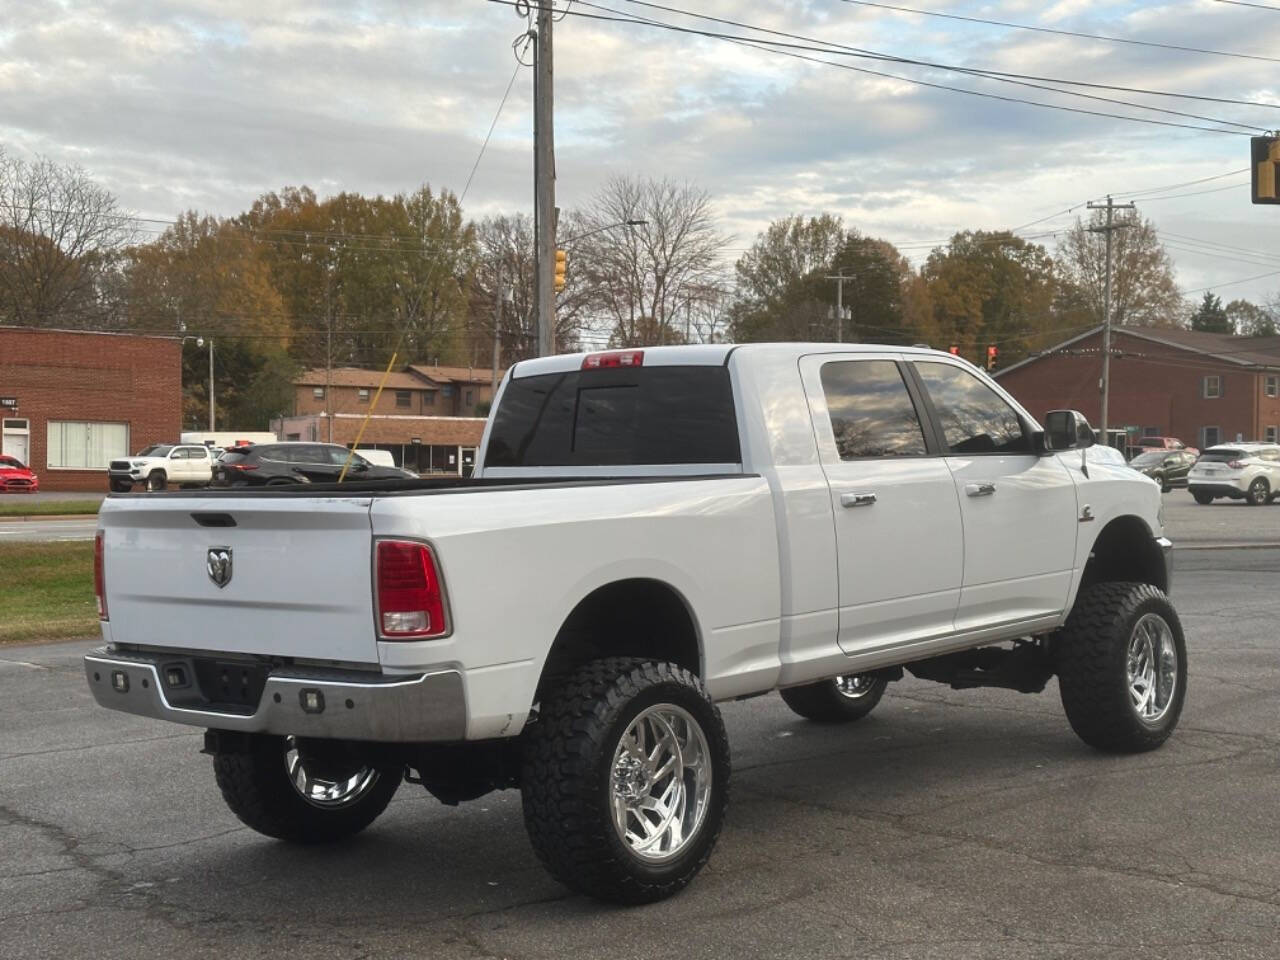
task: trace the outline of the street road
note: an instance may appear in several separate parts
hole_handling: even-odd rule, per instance
[[[9,542],[43,542],[93,539],[97,525],[97,518],[93,516],[70,519],[48,518],[40,518],[28,520],[11,520],[0,518],[0,545]]]
[[[734,754],[732,801],[718,851],[692,887],[672,901],[641,909],[611,909],[569,894],[541,871],[525,838],[517,793],[507,791],[451,810],[406,783],[386,814],[366,833],[341,847],[300,849],[269,841],[239,826],[219,798],[198,731],[102,711],[89,698],[78,661],[89,642],[0,649],[0,956],[19,958],[255,958],[275,956],[474,958],[925,958],[1275,958],[1280,940],[1280,830],[1276,830],[1280,619],[1280,550],[1187,551],[1179,557],[1174,594],[1190,638],[1191,688],[1180,728],[1164,749],[1141,756],[1106,756],[1084,748],[1067,727],[1053,685],[1040,697],[1001,691],[956,691],[911,679],[894,685],[871,718],[837,729],[802,722],[775,695],[723,706]]]

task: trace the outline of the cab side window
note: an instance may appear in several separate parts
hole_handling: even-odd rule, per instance
[[[1032,453],[1031,443],[1016,412],[1008,403],[972,373],[952,364],[932,362],[916,362],[915,367],[925,385],[943,431],[949,451],[954,454],[1010,453]]]
[[[825,363],[821,368],[821,380],[839,455],[842,460],[870,458],[924,456],[927,450],[920,419],[897,363],[891,360],[850,360]]]

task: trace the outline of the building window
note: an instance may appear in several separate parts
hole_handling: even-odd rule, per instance
[[[409,391],[405,390],[397,390],[395,393],[395,406],[403,408],[408,408],[411,404],[411,395]]]
[[[1221,432],[1219,427],[1215,426],[1207,426],[1202,428],[1201,433],[1201,447],[1202,449],[1214,446],[1220,443],[1220,438]]]
[[[370,392],[368,388],[358,388],[358,399],[360,403],[365,403],[369,402]]]
[[[325,396],[325,387],[313,387],[313,398],[317,400],[323,400]]]
[[[473,390],[465,390],[464,404],[467,406],[472,406],[474,401],[473,400]]]
[[[429,391],[424,394],[424,405],[429,406],[434,406],[436,399],[436,393]]]
[[[453,394],[453,387],[450,385],[445,385],[441,387],[441,395],[445,397],[451,397]]]
[[[301,433],[287,433],[285,439],[289,442],[299,442],[301,439]]]
[[[1265,378],[1264,391],[1266,397],[1274,398],[1280,395],[1280,376],[1270,375]]]
[[[1153,437],[1160,436],[1160,428],[1156,426],[1147,426],[1142,428],[1142,437]]]
[[[47,426],[47,465],[51,469],[107,470],[110,460],[129,456],[129,426],[123,423],[76,422],[71,421],[48,421]]]
[[[1211,375],[1203,377],[1203,397],[1207,399],[1218,398],[1222,397],[1222,390],[1221,377],[1218,375]]]
[[[1270,443],[1275,443],[1280,442],[1280,428],[1274,425],[1265,427],[1265,442]]]

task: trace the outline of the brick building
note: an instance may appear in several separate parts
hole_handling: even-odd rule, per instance
[[[364,427],[359,446],[389,450],[396,464],[419,473],[468,473],[483,432],[487,407],[493,396],[492,373],[490,369],[415,365],[388,374],[380,398],[377,387],[383,382],[384,371],[347,368],[309,370],[295,380],[294,415],[271,422],[280,439],[318,441],[352,445]]]
[[[1200,449],[1228,441],[1280,441],[1280,337],[1241,337],[1176,329],[1117,327],[1112,330],[1109,428],[1125,428],[1131,436],[1172,436]],[[1041,420],[1049,409],[1080,409],[1096,427],[1100,423],[1101,331],[1098,327],[995,374],[1001,384]]]
[[[111,458],[130,455],[148,444],[177,440],[181,426],[181,341],[175,338],[9,327],[0,328],[0,452],[17,457],[40,475],[41,490],[107,490],[107,465]]]

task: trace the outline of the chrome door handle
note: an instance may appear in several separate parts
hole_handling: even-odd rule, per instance
[[[847,493],[841,494],[840,501],[842,507],[847,508],[864,507],[874,505],[877,499],[875,493],[868,492],[864,493]]]
[[[965,485],[965,493],[970,497],[982,497],[994,495],[996,491],[996,486],[994,482],[983,482],[979,483],[973,483]]]

